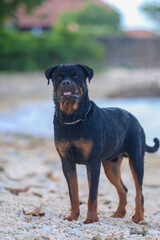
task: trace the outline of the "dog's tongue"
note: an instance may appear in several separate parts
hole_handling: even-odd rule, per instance
[[[70,95],[72,93],[70,92],[65,92],[62,94],[66,95]]]

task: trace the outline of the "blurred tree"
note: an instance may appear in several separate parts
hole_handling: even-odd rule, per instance
[[[21,32],[15,29],[2,28],[0,32],[0,71],[24,71],[43,70],[51,65],[63,63],[81,63],[88,64],[92,66],[101,67],[102,62],[104,57],[104,51],[102,46],[96,41],[94,39],[76,32],[76,33],[70,31],[62,26],[56,26],[56,27],[46,32],[39,36],[35,36],[28,32]]]
[[[92,66],[100,67],[103,65],[104,53],[105,52],[103,47],[96,39],[98,35],[102,35],[110,33],[116,33],[120,31],[120,16],[118,12],[106,5],[102,6],[90,4],[75,12],[65,13],[60,17],[60,21],[56,24],[53,27],[50,31],[43,32],[41,35],[37,36],[32,35],[31,32],[21,32],[14,28],[13,29],[3,28],[0,29],[0,70],[11,71],[29,71],[41,69],[41,70],[46,68],[52,64],[65,63],[71,62],[88,64]],[[23,3],[30,9],[45,0],[0,0],[0,21],[4,23],[4,19],[14,14],[16,7]],[[9,3],[9,9],[7,7]]]
[[[59,21],[62,25],[66,26],[69,30],[74,32],[78,31],[85,34],[102,35],[102,34],[115,33],[120,31],[120,14],[114,9],[106,5],[102,6],[94,4],[88,4],[79,10],[75,12],[69,12],[63,13],[60,17]]]
[[[39,5],[45,0],[33,0],[35,1],[31,0],[0,0],[0,25],[3,25],[7,18],[10,17],[14,16],[14,15],[16,8],[22,4],[25,4],[26,8],[28,11],[32,10],[35,6]]]
[[[156,24],[159,29],[160,32],[160,2],[159,0],[155,1],[157,0],[153,0],[149,2],[148,1],[144,3],[140,6],[140,10],[152,21]]]

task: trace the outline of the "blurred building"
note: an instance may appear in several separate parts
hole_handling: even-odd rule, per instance
[[[78,9],[87,3],[93,3],[103,5],[107,5],[101,0],[47,0],[43,2],[43,4],[35,8],[31,13],[27,13],[25,7],[26,6],[23,6],[19,7],[16,13],[16,22],[11,24],[16,24],[19,28],[19,29],[23,30],[38,29],[48,29],[54,25],[57,21],[60,14],[66,11],[73,11]]]
[[[155,67],[159,68],[160,64],[160,39],[158,36],[148,35],[143,37],[136,34],[137,35],[127,36],[103,36],[98,39],[104,45],[106,54],[105,55],[106,57],[104,62],[105,62],[107,66],[117,67],[142,68],[155,68]]]
[[[144,29],[132,29],[130,30],[125,30],[124,33],[125,35],[131,38],[150,38],[155,36],[156,35],[152,32],[148,30]]]

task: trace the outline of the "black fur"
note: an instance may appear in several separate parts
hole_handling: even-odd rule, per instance
[[[93,76],[93,70],[86,66],[78,64],[67,64],[53,67],[48,69],[45,74],[47,79],[51,79],[54,87],[54,101],[55,105],[54,126],[54,135],[56,146],[61,158],[64,174],[68,183],[71,201],[72,204],[73,198],[71,191],[70,177],[76,175],[75,163],[87,165],[88,177],[90,183],[89,204],[92,205],[97,196],[99,178],[101,163],[110,162],[117,163],[119,158],[126,157],[130,158],[136,178],[141,190],[142,188],[144,165],[144,157],[145,151],[154,153],[159,147],[159,141],[156,137],[154,140],[155,144],[152,148],[146,145],[145,134],[143,129],[136,118],[131,113],[119,108],[100,108],[93,102],[89,100],[86,79],[88,78],[90,83]],[[78,106],[74,111],[69,114],[60,109],[62,97],[68,104],[77,100],[74,95],[61,97],[56,94],[66,91],[65,94],[71,91],[69,86],[64,89],[63,84],[65,79],[69,80],[68,85],[74,83],[79,90],[81,88],[83,93],[78,99]],[[89,212],[85,223],[96,221],[96,217],[90,217]],[[79,139],[83,139],[80,143],[80,147],[76,144]],[[121,182],[126,193],[127,189],[121,180]],[[73,217],[71,217],[72,213],[68,220],[78,219]],[[137,217],[137,222],[143,219]],[[59,142],[62,146],[58,148],[58,144]],[[91,143],[91,149],[89,149],[89,143]],[[75,216],[79,216],[78,211]],[[143,194],[141,200],[143,203]],[[124,216],[124,210],[122,214]]]
[[[156,138],[153,139],[155,144],[153,147],[151,147],[147,145],[146,146],[146,152],[151,153],[152,153],[156,152],[159,148],[159,140]]]

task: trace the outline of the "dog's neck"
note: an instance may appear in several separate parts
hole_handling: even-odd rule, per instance
[[[55,116],[60,123],[65,124],[72,124],[76,123],[80,121],[84,121],[91,108],[91,104],[90,100],[88,96],[88,90],[85,95],[83,95],[80,99],[73,101],[67,102],[64,101],[63,103],[58,101],[59,100],[55,97],[52,99],[54,99],[55,107]]]

